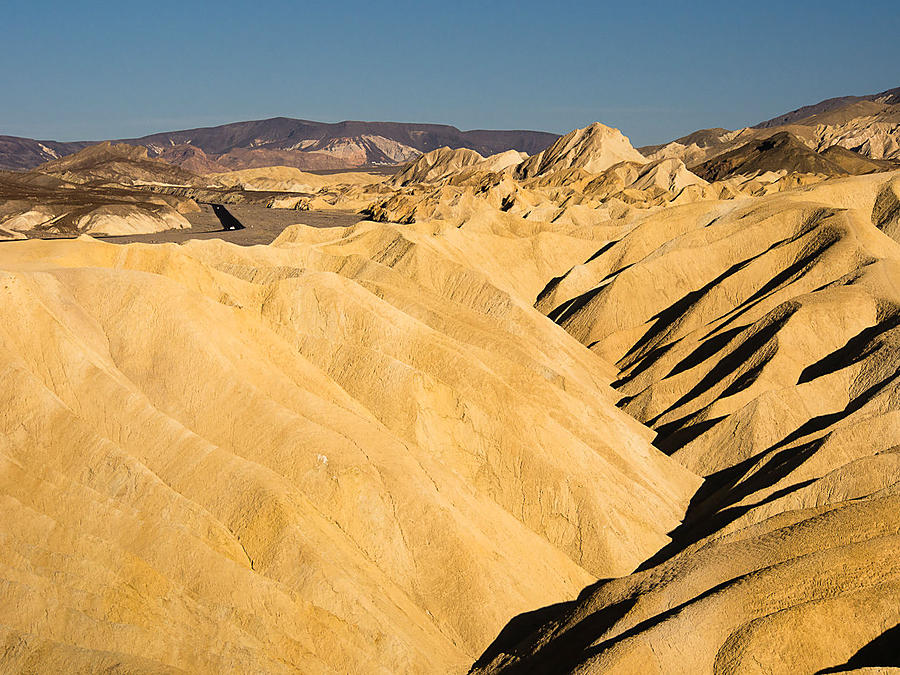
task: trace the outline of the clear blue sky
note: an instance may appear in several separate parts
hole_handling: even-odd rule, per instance
[[[351,119],[450,123],[461,128],[524,128],[564,132],[597,120],[621,128],[638,145],[668,140],[699,128],[714,126],[737,128],[831,96],[871,93],[900,85],[900,1],[738,2],[542,2],[505,0],[426,2],[290,2],[267,0],[252,2],[122,2],[32,2],[9,0],[0,11],[0,133],[59,140],[112,138],[276,116],[332,121]]]

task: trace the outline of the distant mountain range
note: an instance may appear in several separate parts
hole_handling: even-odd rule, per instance
[[[0,169],[9,170],[27,170],[54,159],[77,152],[94,143],[91,142],[69,142],[41,141],[19,137],[0,135]]]
[[[351,121],[327,123],[281,117],[235,123],[211,127],[159,133],[114,141],[147,148],[150,158],[157,157],[197,174],[281,165],[307,170],[332,170],[405,164],[430,151],[446,146],[452,149],[468,148],[485,157],[510,150],[535,155],[553,144],[560,136],[549,132],[518,130],[484,130],[462,131],[450,125]],[[832,98],[785,113],[747,128],[734,131],[719,128],[701,130],[666,144],[637,148],[649,160],[675,156],[692,167],[752,141],[763,139],[781,131],[789,132],[818,153],[835,144],[871,159],[900,159],[900,87],[875,94]],[[97,141],[57,142],[0,135],[0,169],[26,170],[81,150]]]
[[[754,125],[754,128],[768,128],[796,123],[817,116],[846,108],[852,104],[863,103],[875,103],[870,108],[874,113],[880,109],[878,104],[895,105],[900,104],[900,87],[878,93],[862,96],[849,96],[830,98],[813,105],[807,105],[790,112]]]
[[[486,156],[509,150],[534,154],[551,145],[559,136],[548,132],[520,130],[485,130],[463,131],[449,125],[351,121],[326,123],[279,117],[265,120],[241,122],[212,127],[160,133],[115,141],[146,147],[151,157],[159,157],[196,173],[206,173],[275,165],[286,165],[308,170],[355,168],[364,166],[404,164],[425,152],[445,146],[472,149]],[[45,141],[0,135],[0,169],[27,170],[54,159],[77,152],[95,142],[67,142]]]
[[[672,157],[680,159],[689,167],[694,167],[751,142],[768,138],[780,132],[789,132],[814,152],[822,152],[833,146],[839,146],[872,160],[900,160],[900,87],[878,93],[862,96],[848,96],[828,99],[812,105],[805,106],[749,127],[736,130],[717,128],[699,130],[669,143],[638,148],[643,155],[651,160]]]

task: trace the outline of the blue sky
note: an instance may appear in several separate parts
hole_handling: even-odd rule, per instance
[[[450,123],[461,128],[524,128],[564,132],[597,120],[620,128],[638,145],[661,142],[707,126],[741,127],[831,96],[871,93],[900,85],[900,2],[888,2],[587,2],[468,2],[288,2],[269,0],[254,2],[7,2],[0,15],[0,133],[62,140],[112,138],[281,115],[324,121],[351,119]]]

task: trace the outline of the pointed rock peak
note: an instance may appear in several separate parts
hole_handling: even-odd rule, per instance
[[[645,163],[646,159],[633,147],[628,139],[618,129],[596,122],[587,127],[574,130],[558,140],[548,149],[531,157],[520,165],[517,173],[520,177],[527,178],[546,174],[552,172],[576,168],[592,173],[600,173],[613,165],[624,161]]]

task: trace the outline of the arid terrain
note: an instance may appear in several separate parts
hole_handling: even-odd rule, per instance
[[[900,98],[892,91],[824,101],[743,130],[706,129],[665,145],[635,149],[622,131],[599,123],[564,134],[462,144],[435,135],[432,146],[376,146],[398,166],[390,170],[308,171],[276,144],[244,163],[236,145],[183,162],[141,143],[86,145],[39,163],[23,155],[0,182],[0,504],[0,672],[167,673],[779,673],[897,672],[900,662]],[[306,151],[349,146],[331,137]],[[184,150],[181,136],[159,140]]]
[[[488,154],[514,149],[532,154],[549,146],[559,136],[547,132],[490,130],[463,131],[447,125],[348,121],[332,124],[280,117],[203,128],[153,134],[139,138],[121,139],[117,142],[146,148],[151,155],[200,174],[274,166],[288,166],[308,170],[346,169],[364,166],[377,167],[402,165],[422,153],[442,147],[467,148]],[[42,141],[9,136],[0,136],[0,169],[32,169],[39,165],[80,151],[94,143],[81,141],[73,142]]]

